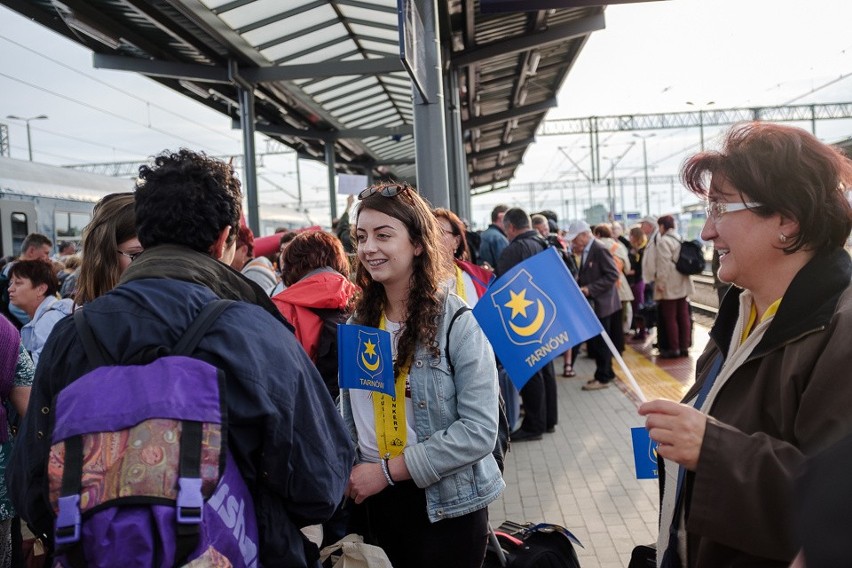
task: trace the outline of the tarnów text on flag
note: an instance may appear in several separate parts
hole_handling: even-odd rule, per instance
[[[553,359],[571,347],[603,332],[602,326],[556,250],[551,247],[517,265],[493,283],[475,306],[473,313],[491,343],[494,350],[514,384],[521,389],[531,376]]]
[[[395,395],[391,337],[390,333],[376,328],[357,325],[339,325],[337,330],[339,367],[339,386],[343,388],[369,390],[385,393],[391,397]]]

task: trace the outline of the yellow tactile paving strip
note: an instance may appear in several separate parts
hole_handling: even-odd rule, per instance
[[[648,401],[660,398],[676,401],[680,401],[691,385],[692,380],[685,384],[678,380],[662,368],[656,365],[643,355],[627,345],[622,357]],[[619,386],[632,400],[638,404],[639,400],[630,387],[629,383],[622,370],[614,361],[614,369],[619,381]]]

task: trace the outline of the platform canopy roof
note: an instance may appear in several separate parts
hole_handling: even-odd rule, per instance
[[[304,156],[323,160],[325,141],[334,143],[337,169],[356,174],[370,168],[377,177],[415,178],[412,95],[409,77],[400,63],[397,0],[0,0],[2,4],[93,50],[95,66],[142,73],[239,121],[238,85],[254,84],[256,129],[299,151]],[[604,27],[603,7],[585,7],[491,14],[480,13],[479,0],[438,0],[445,71],[458,70],[459,113],[471,187],[486,190],[511,179],[546,112],[556,106],[556,94],[591,33]]]

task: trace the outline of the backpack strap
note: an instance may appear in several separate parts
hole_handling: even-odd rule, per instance
[[[172,355],[182,355],[189,356],[194,352],[201,340],[215,321],[223,311],[236,302],[229,300],[225,300],[219,299],[211,302],[206,305],[196,317],[195,320],[186,331],[172,350]]]
[[[175,558],[178,566],[184,564],[189,556],[197,547],[204,503],[202,492],[201,460],[203,431],[201,422],[183,420],[181,424],[181,434],[179,454],[178,479],[176,542]],[[204,336],[222,312],[236,302],[218,299],[208,303],[196,316],[195,320],[183,334],[171,352],[172,355],[191,356]]]
[[[95,337],[92,330],[87,321],[85,315],[85,309],[76,309],[73,314],[74,324],[82,342],[85,353],[88,360],[94,367],[98,367],[116,364],[114,359],[107,353],[103,346]]]
[[[452,316],[448,325],[445,346],[445,357],[447,361],[450,373],[454,375],[454,367],[451,361],[449,349],[449,339],[452,328],[456,320],[464,313],[471,310],[470,306],[464,305],[459,308]]]

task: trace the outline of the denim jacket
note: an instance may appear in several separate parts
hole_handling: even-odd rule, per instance
[[[417,347],[409,375],[415,428],[418,442],[404,449],[405,462],[415,484],[426,491],[427,512],[431,522],[464,515],[485,507],[502,493],[505,484],[492,454],[496,441],[498,422],[498,383],[493,351],[485,335],[470,311],[461,314],[453,325],[449,353],[455,371],[451,375],[446,357],[447,327],[454,313],[465,304],[463,300],[454,294],[447,294],[443,315],[436,337],[442,357],[436,360],[422,344]],[[357,436],[348,389],[341,389],[341,404],[344,420],[357,446]]]

